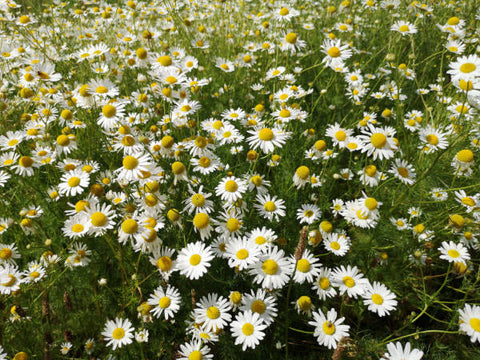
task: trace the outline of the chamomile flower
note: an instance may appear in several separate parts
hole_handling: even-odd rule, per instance
[[[256,198],[257,202],[254,206],[256,210],[260,213],[260,215],[270,221],[279,221],[279,218],[285,216],[286,213],[285,201],[281,199],[278,199],[276,195],[272,196],[268,194],[263,195],[258,193]]]
[[[0,265],[10,264],[11,265],[15,265],[15,260],[20,258],[21,256],[15,244],[0,244]]]
[[[327,298],[334,297],[337,293],[336,289],[332,285],[332,274],[331,270],[327,268],[322,267],[319,269],[319,273],[312,287],[312,289],[316,291],[318,296],[321,300],[325,300]]]
[[[238,238],[227,242],[225,249],[225,254],[228,260],[228,265],[233,268],[234,267],[238,267],[238,270],[243,270],[249,267],[253,264],[258,261],[258,257],[260,256],[260,248],[256,246],[254,242],[248,238],[244,237],[245,238]]]
[[[277,302],[274,296],[263,289],[257,289],[256,292],[252,290],[250,292],[243,295],[241,301],[240,311],[250,311],[259,314],[260,319],[262,319],[267,326],[273,323],[278,313],[277,306]]]
[[[416,175],[415,170],[412,165],[411,165],[406,161],[402,159],[396,159],[392,165],[391,169],[388,171],[392,174],[403,183],[407,185],[412,185],[415,183]]]
[[[449,74],[455,79],[460,79],[466,81],[480,77],[480,57],[474,54],[471,55],[463,56],[458,58],[454,61],[449,64],[449,70],[446,72]]]
[[[309,283],[313,283],[314,279],[319,275],[321,265],[319,259],[314,257],[314,256],[307,248],[303,254],[301,258],[297,261],[294,256],[289,258],[291,262],[292,269],[291,271],[295,270],[293,280],[296,282],[301,284],[305,282]]]
[[[273,244],[277,238],[277,236],[274,231],[263,226],[262,228],[256,228],[246,235],[250,240],[254,242],[257,247],[259,247],[263,251],[267,251],[268,248],[273,245]]]
[[[160,318],[163,313],[163,317],[167,320],[170,319],[174,319],[175,315],[180,308],[181,301],[181,297],[179,292],[174,286],[167,285],[165,290],[162,286],[159,286],[149,298],[146,304],[154,306],[151,312],[156,318]]]
[[[404,349],[400,341],[395,343],[388,343],[387,348],[388,352],[384,354],[381,360],[418,360],[422,359],[424,353],[417,349],[411,349],[411,345],[408,341]]]
[[[58,187],[61,195],[68,196],[74,196],[80,194],[88,187],[89,183],[89,174],[84,172],[80,169],[76,169],[66,172],[68,173],[63,174],[60,180],[61,181]]]
[[[321,212],[319,208],[315,205],[309,204],[303,204],[300,209],[297,210],[297,220],[299,220],[300,224],[304,223],[307,224],[311,224],[318,220],[321,216]]]
[[[446,260],[450,262],[459,262],[466,265],[466,261],[470,260],[470,255],[467,249],[462,243],[456,244],[452,241],[447,242],[443,240],[442,245],[438,250],[441,252],[440,259]]]
[[[366,152],[368,156],[373,156],[373,160],[380,159],[380,160],[393,158],[394,152],[398,149],[394,137],[395,133],[394,129],[389,127],[381,128],[377,128],[369,124],[368,128],[362,130],[362,135],[359,135],[358,138],[362,143],[361,150],[362,148],[362,152]]]
[[[417,29],[415,25],[411,23],[404,21],[397,21],[391,26],[391,30],[399,32],[402,36],[409,35],[417,33]]]
[[[200,278],[208,271],[208,267],[211,266],[210,262],[214,257],[213,253],[210,247],[199,241],[195,243],[190,243],[184,248],[180,251],[177,257],[177,268],[181,274],[186,276],[187,278],[195,280]]]
[[[350,239],[345,235],[341,233],[332,233],[324,235],[323,240],[323,244],[326,250],[331,252],[337,256],[343,256],[347,253],[350,248]]]
[[[471,342],[474,343],[480,340],[480,306],[475,305],[465,304],[464,308],[458,310],[460,315],[459,322],[459,326],[460,330],[470,337]]]
[[[331,309],[327,312],[327,316],[324,315],[323,312],[313,312],[312,314],[314,319],[307,324],[314,326],[315,328],[314,336],[316,337],[319,344],[328,347],[329,349],[337,347],[337,344],[340,340],[342,338],[349,335],[350,325],[343,325],[344,317],[337,319],[337,313],[335,309]]]
[[[284,257],[284,251],[275,246],[268,248],[265,253],[261,255],[259,261],[252,265],[252,267],[249,272],[255,277],[253,282],[261,284],[264,289],[279,289],[287,283],[291,274],[291,267],[287,258]]]
[[[322,62],[326,62],[326,66],[330,66],[335,63],[342,62],[348,59],[352,56],[352,51],[347,44],[342,44],[341,40],[336,40],[326,39],[321,47],[322,51],[327,55],[323,58]]]
[[[213,354],[210,354],[210,349],[208,346],[204,346],[202,340],[196,340],[180,345],[180,349],[179,353],[181,356],[178,360],[209,360],[213,359]]]
[[[231,320],[231,316],[229,313],[230,305],[227,299],[211,292],[206,297],[202,297],[197,304],[197,306],[194,310],[195,314],[195,318],[197,322],[202,323],[202,326],[205,330],[217,332],[219,330],[224,328]]]
[[[275,147],[282,147],[286,142],[290,136],[290,133],[283,130],[283,129],[276,127],[271,128],[265,127],[258,127],[254,130],[249,130],[248,132],[251,136],[247,138],[247,141],[251,147],[255,150],[259,148],[266,154],[274,152]]]
[[[190,197],[184,200],[185,205],[184,209],[188,214],[197,213],[203,213],[210,214],[213,210],[213,201],[207,199],[212,195],[203,191],[203,186],[200,186],[198,190],[195,191],[191,188],[189,188]]]
[[[101,334],[107,342],[106,346],[112,346],[113,350],[120,348],[125,345],[132,343],[134,329],[130,320],[126,319],[122,319],[117,317],[115,320],[108,320],[105,325],[104,330]]]
[[[366,291],[362,296],[364,300],[364,304],[368,306],[368,310],[375,312],[381,317],[385,315],[389,315],[391,310],[395,310],[396,306],[398,302],[395,299],[395,295],[384,285],[375,281],[370,287],[367,287]]]
[[[81,237],[87,234],[89,230],[89,224],[87,216],[84,214],[78,214],[71,217],[66,220],[62,229],[63,233],[66,237],[73,238],[73,239]]]
[[[215,191],[217,196],[221,197],[221,200],[233,203],[240,199],[247,189],[247,185],[245,180],[231,176],[223,179],[217,186]]]
[[[267,329],[267,326],[260,317],[258,313],[254,313],[250,311],[245,311],[245,312],[237,314],[235,320],[230,324],[233,337],[235,338],[235,345],[242,344],[242,351],[244,351],[248,348],[254,349],[260,342],[264,338],[265,334],[263,330]]]
[[[122,166],[115,171],[118,180],[133,181],[141,179],[143,176],[143,172],[148,171],[148,168],[151,164],[151,157],[147,154],[138,153],[125,156],[122,161]]]
[[[346,269],[343,265],[341,267],[334,269],[332,276],[332,281],[333,285],[339,287],[339,292],[342,296],[346,292],[351,298],[356,298],[363,295],[369,285],[368,279],[363,278],[363,274],[361,274],[356,266],[351,267],[349,264]]]
[[[110,205],[97,203],[95,203],[90,205],[86,212],[86,216],[88,223],[89,228],[88,232],[93,235],[100,236],[104,234],[108,230],[112,229],[114,226],[113,220],[116,216],[115,212]]]

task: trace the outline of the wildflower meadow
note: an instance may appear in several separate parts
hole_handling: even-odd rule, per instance
[[[480,359],[480,170],[480,2],[473,0],[64,0],[0,0],[0,360],[55,359],[234,359],[360,359],[365,360]]]

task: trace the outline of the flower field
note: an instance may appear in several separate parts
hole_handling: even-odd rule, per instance
[[[480,359],[480,255],[480,114],[480,11],[478,1],[330,0],[256,0],[68,1],[0,0],[0,359],[336,359]]]

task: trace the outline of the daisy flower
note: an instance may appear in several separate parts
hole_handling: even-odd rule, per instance
[[[84,214],[78,214],[71,217],[66,220],[62,229],[64,235],[67,237],[72,239],[81,237],[88,233],[89,229],[89,224],[87,216],[83,213]]]
[[[259,289],[255,292],[251,290],[250,294],[246,294],[242,296],[240,310],[244,312],[251,311],[251,312],[259,314],[260,319],[262,319],[267,326],[273,323],[278,314],[276,298],[273,295],[269,294],[263,289]]]
[[[210,262],[214,257],[213,253],[210,246],[206,246],[203,242],[198,241],[195,243],[191,243],[187,244],[187,247],[182,249],[179,253],[177,257],[177,268],[181,274],[186,276],[187,278],[195,280],[200,278],[208,271],[208,267],[211,266]]]
[[[15,259],[19,259],[21,256],[15,244],[0,244],[0,265],[10,264],[11,265],[15,265]]]
[[[398,148],[394,139],[395,131],[393,128],[387,127],[381,128],[377,128],[369,124],[367,128],[362,130],[362,135],[359,135],[358,138],[361,142],[361,148],[362,152],[366,152],[368,156],[373,156],[373,160],[380,159],[380,160],[393,158],[394,152]]]
[[[411,346],[409,342],[405,345],[405,349],[399,341],[395,343],[391,343],[387,344],[387,348],[388,352],[384,354],[381,360],[418,360],[422,359],[424,353],[420,350],[416,349],[411,350]]]
[[[368,165],[357,173],[363,185],[368,186],[374,187],[378,185],[379,182],[385,178],[385,177],[382,172],[378,171],[376,166],[372,164]]]
[[[369,285],[368,279],[363,278],[363,274],[361,274],[356,266],[351,267],[349,264],[346,269],[342,264],[341,267],[334,269],[332,276],[332,284],[339,287],[339,291],[340,295],[347,293],[349,297],[356,298],[363,295]]]
[[[284,257],[284,251],[275,246],[273,246],[260,256],[260,260],[254,264],[250,270],[251,275],[255,276],[254,282],[261,284],[264,289],[278,289],[284,286],[289,280],[291,273],[291,267],[288,259]]]
[[[258,193],[256,198],[257,202],[254,206],[257,211],[259,212],[262,217],[270,221],[279,221],[279,218],[286,215],[285,201],[281,199],[277,199],[276,195],[272,197],[271,195],[267,194],[263,195]]]
[[[151,264],[155,266],[159,270],[160,274],[164,280],[168,282],[169,277],[171,273],[177,270],[176,265],[176,261],[172,259],[175,252],[176,251],[167,247],[158,247],[153,249],[152,253],[149,259]]]
[[[440,259],[446,260],[450,262],[459,262],[465,265],[467,260],[470,260],[470,255],[467,249],[462,243],[456,244],[452,241],[449,242],[443,241],[442,246],[437,249],[441,252]]]
[[[260,248],[256,246],[254,242],[248,238],[245,237],[232,240],[227,242],[225,249],[225,254],[228,260],[228,265],[233,268],[238,267],[239,272],[240,271],[247,268],[254,263],[258,261],[258,257],[260,254]]]
[[[274,231],[263,226],[262,228],[254,228],[251,232],[247,234],[247,237],[257,245],[262,251],[266,251],[275,241],[278,238]]]
[[[223,329],[231,320],[231,315],[228,313],[230,309],[229,301],[225,298],[213,293],[209,293],[206,297],[202,297],[196,305],[198,306],[194,310],[196,322],[204,324],[201,326],[207,331],[217,332],[219,329]]]
[[[20,285],[25,281],[22,274],[19,270],[16,265],[9,264],[5,264],[0,267],[0,294],[5,294],[7,295],[13,292],[20,290]]]
[[[125,156],[122,161],[122,167],[118,168],[115,172],[118,181],[133,181],[141,179],[143,176],[143,172],[147,172],[148,168],[151,164],[151,160],[148,154],[137,153]]]
[[[446,72],[451,75],[453,79],[460,79],[465,81],[472,80],[480,76],[480,57],[474,54],[470,55],[459,57],[454,61],[449,64],[449,70]]]
[[[312,289],[316,291],[318,295],[321,300],[325,300],[327,298],[334,297],[337,293],[336,289],[332,285],[332,277],[330,269],[321,267],[319,270],[319,273],[312,288]]]
[[[375,281],[371,286],[367,288],[366,292],[362,295],[364,304],[368,306],[368,310],[377,313],[381,318],[385,315],[390,315],[390,311],[395,310],[398,302],[395,299],[395,295],[384,285]]]
[[[202,340],[194,340],[189,343],[181,344],[179,352],[181,356],[178,360],[208,360],[213,359],[213,354],[210,354],[210,349],[208,346],[204,346]]]
[[[466,192],[463,190],[458,190],[460,191],[455,191],[455,195],[456,201],[466,208],[464,209],[469,213],[478,210],[480,205],[480,194],[476,194],[473,196],[467,196]]]
[[[199,232],[200,236],[202,240],[207,239],[209,238],[212,230],[211,221],[210,217],[207,213],[199,212],[194,216],[192,223],[193,222],[195,232]]]
[[[289,258],[292,266],[292,272],[296,268],[293,280],[296,282],[301,284],[305,282],[309,283],[313,283],[314,279],[319,275],[321,265],[319,259],[314,257],[314,256],[307,248],[303,254],[301,259],[297,260],[293,256]]]
[[[321,47],[322,51],[326,54],[322,61],[326,63],[326,66],[331,66],[332,63],[337,62],[341,62],[346,60],[352,56],[352,51],[346,43],[342,45],[341,40],[336,40],[326,39]]]
[[[290,137],[291,133],[285,131],[280,128],[276,127],[271,128],[265,127],[257,127],[256,129],[247,131],[251,136],[246,139],[251,148],[255,150],[259,148],[266,154],[270,153],[274,151],[275,147],[282,147]]]
[[[327,312],[327,316],[324,315],[323,312],[312,312],[314,320],[307,323],[315,327],[314,337],[317,337],[318,344],[328,347],[329,349],[337,347],[337,343],[341,340],[342,337],[348,337],[349,335],[348,330],[349,332],[350,326],[348,325],[343,325],[344,317],[337,319],[337,313],[335,309],[331,309]]]
[[[120,103],[116,103],[112,101],[102,107],[101,114],[97,121],[98,125],[104,129],[108,131],[113,129],[125,116],[125,104]]]
[[[417,29],[416,26],[408,22],[404,21],[397,21],[391,26],[391,30],[399,32],[403,36],[417,33]]]
[[[332,233],[324,235],[323,240],[323,245],[327,251],[331,251],[334,255],[339,256],[343,256],[347,253],[350,248],[350,239],[342,233]]]
[[[389,172],[392,174],[403,183],[407,185],[412,185],[415,183],[416,175],[415,170],[412,165],[411,165],[406,161],[402,159],[395,159],[394,163],[393,163]]]
[[[134,329],[131,322],[127,319],[123,320],[117,317],[115,320],[108,320],[104,327],[104,331],[101,333],[107,342],[106,346],[112,346],[113,350],[132,343]]]
[[[225,178],[217,185],[216,190],[216,195],[220,197],[222,201],[226,201],[232,203],[233,203],[240,199],[247,189],[247,185],[245,180],[232,176],[228,176],[230,177]]]
[[[248,311],[241,313],[237,314],[235,320],[230,324],[233,337],[235,338],[235,345],[242,344],[242,351],[244,351],[248,348],[254,349],[263,339],[265,335],[264,330],[268,327],[263,322],[258,313],[254,313],[250,311]]]
[[[321,212],[319,208],[315,205],[309,204],[303,204],[300,209],[297,210],[297,220],[299,220],[300,224],[304,223],[307,224],[311,224],[313,223],[320,218],[321,214]]]
[[[460,331],[464,332],[465,334],[469,336],[472,343],[480,341],[480,306],[475,305],[465,304],[464,308],[458,310],[460,315],[459,322]]]
[[[60,180],[61,181],[58,187],[61,195],[74,196],[82,193],[89,185],[89,174],[84,172],[80,169],[76,169],[66,172],[68,173],[63,174]]]
[[[310,169],[306,166],[301,166],[296,169],[296,170],[292,180],[295,185],[297,189],[304,188],[305,184],[309,182],[310,178]]]
[[[181,298],[179,291],[173,286],[167,285],[165,291],[162,286],[159,286],[150,297],[146,303],[155,307],[150,311],[156,318],[160,318],[163,315],[166,320],[170,319],[174,319],[175,315],[180,308]]]
[[[471,168],[474,164],[474,155],[472,151],[468,149],[464,149],[457,152],[457,153],[452,161],[451,165],[455,168],[460,175],[464,174],[465,175],[470,175],[472,171]]]
[[[100,203],[91,204],[87,209],[86,216],[88,223],[89,229],[89,233],[95,235],[100,236],[104,234],[107,230],[113,229],[114,225],[113,220],[116,216],[115,210],[112,209],[111,205],[104,204],[100,206]]]

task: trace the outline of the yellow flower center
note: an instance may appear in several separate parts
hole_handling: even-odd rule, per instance
[[[368,213],[365,213],[361,210],[357,210],[356,214],[359,219],[364,220],[368,219],[369,217]]]
[[[122,339],[125,335],[125,332],[123,328],[117,328],[113,331],[112,335],[113,339],[118,340]]]
[[[236,256],[238,259],[243,260],[245,259],[249,256],[249,252],[245,249],[241,249],[237,251]]]
[[[19,18],[19,22],[22,24],[26,24],[30,22],[31,20],[29,16],[28,15],[24,15]]]
[[[172,58],[170,56],[166,55],[162,56],[160,56],[157,60],[157,62],[161,64],[163,66],[168,66],[172,65]]]
[[[32,166],[33,164],[33,159],[31,157],[27,156],[21,156],[19,160],[19,165],[25,168],[28,168]]]
[[[68,181],[69,188],[70,187],[77,187],[80,183],[80,178],[78,177],[71,177]]]
[[[138,224],[136,220],[132,219],[128,219],[124,221],[121,226],[122,231],[127,234],[133,234],[137,232],[138,228]]]
[[[191,256],[189,261],[192,266],[197,266],[199,264],[201,260],[201,256],[197,254],[195,254]]]
[[[264,209],[268,212],[272,212],[276,210],[276,206],[274,202],[272,201],[267,201],[264,206]]]
[[[327,290],[330,286],[330,280],[326,277],[322,277],[319,281],[319,285],[322,290]]]
[[[279,13],[281,16],[285,16],[289,14],[290,12],[288,8],[284,7],[282,7],[279,12]]]
[[[297,263],[297,270],[303,273],[307,273],[310,269],[310,262],[306,259],[300,259]]]
[[[166,256],[163,256],[159,258],[156,263],[157,267],[158,268],[162,271],[166,271],[170,270],[172,265],[172,261],[170,257]]]
[[[355,282],[353,278],[349,276],[344,276],[342,280],[345,285],[346,286],[350,288],[354,286],[355,286]]]
[[[340,50],[339,48],[334,46],[335,47],[331,47],[327,52],[330,57],[335,58],[339,57],[341,54]]]
[[[170,298],[166,296],[163,296],[159,301],[159,307],[161,307],[163,309],[168,308],[170,306],[171,302]]]
[[[476,65],[472,63],[465,63],[460,66],[460,71],[464,73],[470,73],[476,70]]]
[[[268,259],[264,261],[262,265],[262,269],[266,274],[270,275],[274,275],[277,273],[278,269],[278,264],[272,259]]]
[[[193,222],[194,226],[199,229],[204,229],[208,227],[210,220],[209,216],[205,213],[197,213],[194,217]]]
[[[107,104],[109,105],[105,105],[102,109],[102,112],[105,117],[110,118],[115,116],[117,111],[115,107],[113,105]]]
[[[308,167],[304,166],[300,166],[296,171],[296,175],[302,180],[306,180],[310,175],[310,171]]]
[[[261,300],[256,300],[252,302],[251,308],[252,312],[253,312],[261,314],[265,313],[266,307],[265,303]]]
[[[210,166],[211,162],[211,160],[207,157],[201,157],[199,160],[199,166],[203,167],[204,168],[208,168]]]
[[[436,145],[440,142],[439,141],[438,137],[434,134],[428,134],[426,137],[427,142],[431,144],[432,145]]]
[[[136,168],[138,165],[139,161],[133,156],[131,156],[129,155],[124,158],[122,163],[124,168],[128,170],[132,170]]]
[[[308,311],[310,310],[312,306],[312,302],[310,297],[308,296],[301,296],[297,301],[297,303],[299,307],[302,311]]]
[[[29,274],[30,277],[35,279],[39,277],[40,275],[40,273],[38,271],[34,271]]]
[[[195,139],[195,145],[200,148],[202,149],[206,147],[208,142],[207,141],[205,137],[199,136]]]
[[[401,176],[405,178],[408,177],[409,173],[408,169],[404,167],[398,167],[398,169],[397,170],[400,175]]]
[[[255,242],[257,245],[261,245],[265,243],[266,241],[266,240],[263,236],[259,236],[255,238]]]
[[[107,223],[108,219],[107,219],[106,215],[101,212],[94,212],[91,216],[91,222],[93,226],[99,227],[103,226]]]
[[[325,334],[328,335],[333,335],[335,332],[335,325],[330,321],[326,321],[325,323],[324,321],[323,327],[322,327]]]
[[[399,27],[399,31],[402,32],[406,32],[410,30],[408,26],[409,25],[403,25]]]
[[[383,304],[384,300],[382,296],[378,294],[377,295],[376,293],[372,295],[371,299],[376,305],[380,305]]]
[[[367,208],[368,209],[372,211],[373,210],[377,208],[378,204],[378,203],[375,198],[370,197],[365,200],[365,205]]]
[[[460,254],[457,250],[453,249],[449,249],[451,250],[448,250],[448,255],[453,258],[457,258],[461,255]]]
[[[477,332],[480,332],[480,319],[476,318],[471,318],[469,322],[471,327]]]
[[[291,113],[288,109],[282,109],[279,114],[279,116],[283,118],[287,118],[290,117]]]
[[[229,192],[235,192],[238,188],[238,187],[237,183],[233,180],[228,180],[225,184],[225,190]]]
[[[185,167],[183,163],[176,161],[178,162],[174,162],[171,167],[172,168],[172,172],[176,175],[180,175],[181,174],[185,171]]]
[[[340,244],[336,241],[332,241],[330,244],[331,248],[335,250],[339,250],[340,248]]]
[[[268,128],[265,128],[259,131],[259,139],[263,141],[270,141],[274,138],[274,134],[272,130]]]
[[[251,336],[253,334],[254,330],[254,328],[252,324],[250,323],[245,323],[242,327],[242,331],[244,335],[249,336]]]
[[[234,218],[230,218],[227,222],[226,225],[227,229],[231,232],[237,232],[240,227],[240,222],[238,219]]]
[[[124,146],[131,146],[135,145],[135,140],[132,136],[128,135],[124,137],[123,137],[121,141],[121,144]]]
[[[83,231],[84,230],[84,226],[81,224],[74,224],[71,229],[74,233],[79,233]]]
[[[385,135],[381,133],[376,133],[372,135],[370,139],[371,143],[375,148],[379,149],[384,148],[387,142],[387,139]]]
[[[214,306],[212,306],[207,309],[207,317],[211,319],[216,319],[220,316],[220,312],[218,308]]]
[[[465,149],[460,151],[459,151],[456,156],[457,160],[461,161],[462,162],[468,163],[472,161],[474,156],[472,151],[467,149]]]
[[[12,250],[9,248],[4,248],[0,250],[0,259],[5,260],[7,260],[11,258],[13,254]]]
[[[198,194],[194,194],[191,198],[191,203],[196,207],[202,207],[205,203],[205,198],[202,194],[196,193]]]
[[[238,304],[240,303],[242,299],[242,295],[241,293],[237,291],[233,291],[230,296],[230,299],[233,304]]]
[[[297,41],[297,35],[295,33],[291,32],[287,34],[285,38],[286,41],[291,44],[295,44]]]
[[[189,355],[188,360],[202,360],[203,358],[203,356],[201,352],[197,350],[195,350]]]

